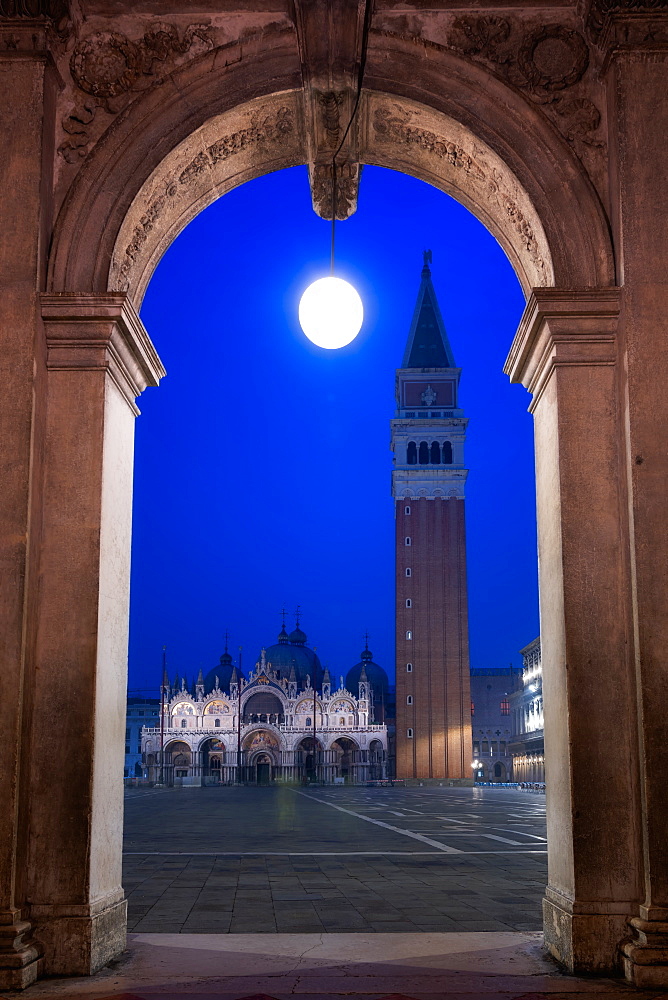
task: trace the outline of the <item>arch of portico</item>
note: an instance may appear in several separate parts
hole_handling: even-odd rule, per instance
[[[513,262],[528,302],[505,369],[531,392],[535,426],[549,854],[544,914],[546,946],[571,970],[606,973],[619,968],[637,985],[668,985],[668,869],[665,856],[665,755],[668,542],[663,526],[668,359],[664,268],[668,230],[656,179],[667,152],[666,59],[663,6],[645,10],[589,0],[584,16],[555,8],[551,24],[532,22],[529,9],[485,18],[447,14],[412,35],[386,12],[374,15],[358,123],[347,151],[344,216],[355,201],[359,162],[410,172],[458,198],[491,229]],[[2,517],[7,546],[2,607],[8,727],[5,808],[0,818],[2,918],[0,985],[26,986],[43,970],[55,974],[90,974],[123,949],[126,908],[121,883],[123,714],[126,664],[134,399],[164,371],[137,311],[152,271],[172,239],[202,208],[234,186],[272,170],[307,162],[316,206],[326,214],[328,181],[322,143],[343,127],[332,110],[349,100],[346,80],[333,98],[320,90],[303,17],[230,40],[215,37],[220,25],[156,39],[128,13],[112,39],[105,24],[70,22],[71,38],[57,36],[50,0],[38,2],[43,18],[0,20],[6,106],[19,109],[1,136],[8,202],[0,254],[6,276],[1,308],[10,366],[0,369],[6,497]],[[112,85],[103,75],[105,45],[126,54],[128,71]],[[45,711],[54,722],[48,746],[38,737]],[[132,91],[142,63],[148,89]],[[175,65],[160,76],[154,63],[174,57]],[[616,754],[608,753],[614,719]]]

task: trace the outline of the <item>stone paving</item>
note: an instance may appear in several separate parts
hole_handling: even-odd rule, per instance
[[[302,790],[278,786],[266,788],[140,789],[127,791],[124,882],[129,901],[129,930],[144,933],[277,933],[425,931],[429,932],[530,931],[541,928],[540,903],[546,879],[544,796],[504,789],[326,787]]]

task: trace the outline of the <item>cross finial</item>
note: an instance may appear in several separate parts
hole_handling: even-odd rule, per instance
[[[282,625],[283,629],[285,629],[286,619],[286,610],[285,606],[281,609]]]
[[[224,634],[225,644],[225,653],[229,652],[228,651],[228,650],[229,633],[227,629]]]
[[[369,634],[367,630],[364,634],[365,645],[365,649],[369,650],[368,649],[368,646]]]
[[[300,605],[297,605],[295,612],[295,616],[296,626],[298,628],[300,627],[300,623],[301,607]]]

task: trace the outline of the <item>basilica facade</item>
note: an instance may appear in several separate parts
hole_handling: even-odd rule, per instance
[[[314,781],[332,783],[357,783],[388,777],[388,730],[385,720],[388,686],[386,673],[373,660],[367,644],[358,663],[336,682],[307,643],[307,637],[298,625],[288,636],[284,625],[276,643],[264,649],[247,678],[238,670],[226,648],[218,665],[205,676],[201,670],[194,684],[177,676],[171,684],[164,675],[161,693],[161,711],[157,724],[142,729],[142,763],[144,778],[159,785],[196,785],[241,782],[256,783]]]

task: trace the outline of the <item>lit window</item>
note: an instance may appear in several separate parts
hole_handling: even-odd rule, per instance
[[[408,728],[406,734],[408,739],[409,738],[413,738],[413,730],[412,728]]]
[[[345,726],[346,722],[345,723],[345,718],[340,718],[340,724],[341,726]]]
[[[411,514],[411,510],[410,506],[405,506],[405,515],[409,515]]]
[[[413,667],[412,663],[407,663],[406,666],[406,672],[411,672],[413,671]]]
[[[406,704],[408,705],[412,705],[413,701],[413,699],[411,695],[408,695],[406,699]]]
[[[510,714],[510,707],[508,699],[505,698],[500,701],[500,711],[501,715],[506,715],[506,716]]]
[[[411,577],[412,573],[411,568],[406,568],[405,573],[406,577]]]
[[[471,700],[471,716],[474,716],[475,714],[475,707],[474,702],[475,701]]]
[[[405,540],[405,544],[406,546],[410,546],[411,544],[411,538],[408,536],[406,536]]]
[[[406,633],[406,639],[408,640],[412,640],[412,630],[407,630]]]
[[[406,599],[406,606],[407,608],[411,608],[412,607],[412,603],[411,599]]]

